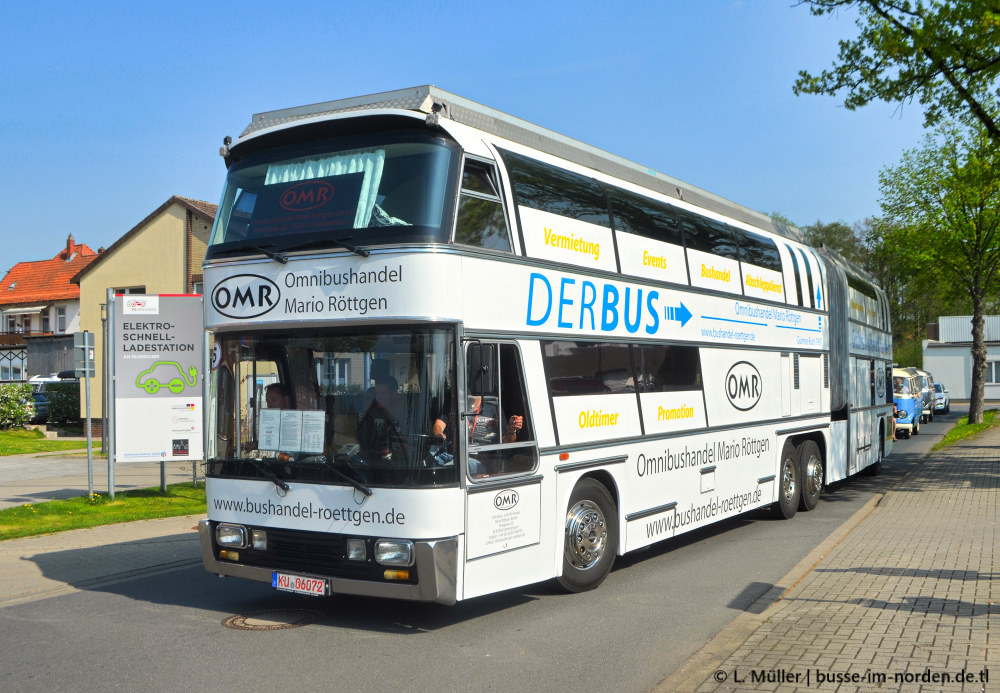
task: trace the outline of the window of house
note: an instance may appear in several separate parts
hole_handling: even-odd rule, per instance
[[[66,307],[57,307],[56,312],[56,331],[60,333],[65,333],[67,328],[66,321]]]
[[[47,333],[51,331],[50,320],[50,311],[47,307],[41,311],[41,332]]]

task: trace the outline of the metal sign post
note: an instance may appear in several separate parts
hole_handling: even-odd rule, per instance
[[[93,333],[86,331],[74,334],[74,363],[75,377],[85,379],[85,397],[88,475],[88,489],[90,498],[94,495],[93,476],[92,428],[91,407],[91,379],[94,375],[94,350]]]

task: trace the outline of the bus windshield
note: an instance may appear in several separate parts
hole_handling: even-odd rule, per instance
[[[456,145],[420,132],[405,132],[376,138],[366,137],[342,138],[260,151],[231,165],[208,251],[208,259],[249,252],[278,252],[300,249],[318,249],[393,243],[447,242],[450,231],[458,155]]]
[[[454,413],[454,331],[442,328],[427,329],[331,330],[291,333],[228,333],[215,335],[215,365],[212,376],[216,409],[212,416],[208,465],[208,476],[270,480],[276,484],[296,482],[382,487],[444,486],[457,483],[455,452],[450,442],[433,434],[435,422]]]

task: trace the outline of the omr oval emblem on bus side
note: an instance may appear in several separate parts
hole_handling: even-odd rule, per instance
[[[276,283],[265,277],[253,274],[242,274],[226,278],[219,283],[212,293],[211,300],[213,306],[220,314],[236,319],[257,317],[270,311],[280,300],[280,289]]]
[[[755,407],[761,398],[762,390],[762,377],[754,365],[746,361],[741,361],[734,364],[729,370],[725,379],[725,385],[726,395],[732,406],[741,411],[747,411]]]
[[[499,510],[509,510],[516,506],[519,500],[519,494],[514,490],[508,489],[498,492],[494,498],[494,506]]]

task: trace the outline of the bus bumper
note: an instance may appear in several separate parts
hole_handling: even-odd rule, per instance
[[[317,575],[312,577],[329,579],[331,594],[345,594],[430,602],[452,605],[457,601],[458,539],[453,537],[439,540],[414,541],[415,562],[419,572],[419,583],[415,585],[407,584],[379,583]],[[214,553],[210,520],[200,520],[198,527],[202,558],[206,570],[221,577],[230,576],[271,583],[273,571],[268,568],[218,560]]]

